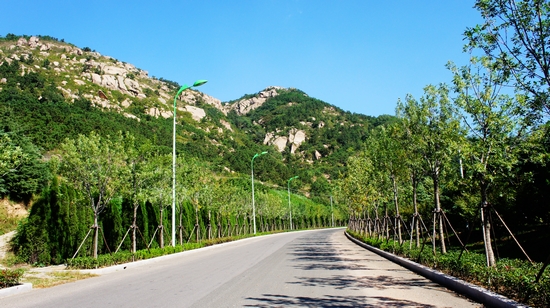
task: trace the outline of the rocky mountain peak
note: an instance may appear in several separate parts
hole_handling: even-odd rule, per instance
[[[232,104],[225,106],[226,113],[233,110],[239,115],[245,115],[251,111],[263,105],[267,99],[274,97],[278,95],[278,90],[285,89],[277,86],[270,86],[263,90],[253,97],[240,100]]]

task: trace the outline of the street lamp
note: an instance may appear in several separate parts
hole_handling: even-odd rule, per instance
[[[175,223],[176,193],[176,109],[176,102],[178,97],[181,93],[187,89],[194,87],[200,86],[206,83],[208,80],[197,80],[192,86],[184,85],[180,88],[174,98],[173,126],[173,159],[172,186],[172,246],[175,247]]]
[[[291,178],[287,181],[288,193],[288,197],[289,211],[290,229],[291,230],[293,230],[292,219],[291,201],[290,200],[290,182],[295,179],[299,177],[297,176],[295,176]]]
[[[257,152],[253,157],[251,163],[251,172],[252,192],[252,199],[253,219],[253,229],[255,235],[256,233],[256,226],[255,209],[254,190],[254,171],[253,167],[254,159],[259,156],[266,154],[267,154],[267,151],[265,151],[258,154]]]

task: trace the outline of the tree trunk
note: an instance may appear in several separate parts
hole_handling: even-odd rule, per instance
[[[195,206],[195,220],[196,238],[196,239],[197,244],[200,240],[200,228],[198,214],[198,208],[199,207]]]
[[[393,192],[394,198],[394,202],[396,213],[396,224],[398,236],[398,240],[401,245],[402,242],[401,223],[398,202],[398,193],[397,182],[394,175],[393,177],[392,175]]]
[[[388,208],[386,203],[385,206],[385,211],[384,222],[385,228],[386,240],[389,240],[390,236],[389,235],[389,223]]]
[[[492,248],[491,239],[491,222],[489,218],[489,214],[490,208],[487,199],[487,193],[488,185],[482,181],[481,186],[481,196],[482,200],[481,209],[481,215],[482,229],[485,249],[486,255],[487,267],[495,267],[496,263],[494,252]]]
[[[135,253],[137,249],[136,231],[137,225],[137,210],[139,206],[139,203],[134,203],[133,213],[132,232],[131,237],[132,245],[131,249],[132,253]]]
[[[413,174],[412,178],[412,182],[413,196],[412,194],[414,211],[413,226],[414,230],[415,228],[416,238],[416,247],[419,248],[420,246],[420,238],[419,217],[418,209],[417,196],[417,190],[418,182],[416,178]]]
[[[164,236],[163,223],[163,206],[164,205],[160,204],[160,220],[158,228],[159,228],[159,242],[160,248],[164,248]]]
[[[182,223],[183,215],[183,204],[180,205],[179,214],[179,228],[178,226],[179,239],[180,245],[183,245],[183,227]]]
[[[211,210],[208,210],[208,239],[210,240],[212,239],[212,235],[211,218]]]
[[[217,237],[220,238],[222,237],[222,219],[220,214],[219,214],[215,217],[217,217]]]
[[[378,210],[379,204],[377,204],[374,210],[375,210],[375,232],[378,238],[380,238],[381,231],[380,228],[380,222]]]
[[[441,213],[440,198],[438,177],[438,173],[433,175],[434,191],[435,215],[434,222],[434,236],[435,234],[436,224],[439,225],[439,236],[441,247],[441,253],[444,254],[446,253],[445,237],[444,235],[443,222]]]
[[[93,225],[94,230],[93,249],[93,258],[96,259],[97,259],[98,255],[98,232],[99,228],[98,223],[98,214],[96,211],[94,214],[94,227]]]

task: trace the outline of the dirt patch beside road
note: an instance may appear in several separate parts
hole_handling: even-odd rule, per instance
[[[16,231],[12,231],[3,235],[0,235],[0,260],[4,259],[6,254],[9,250],[9,242],[13,236],[14,236]]]

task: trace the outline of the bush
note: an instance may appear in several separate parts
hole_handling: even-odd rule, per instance
[[[93,269],[127,263],[139,260],[144,260],[161,256],[199,248],[206,246],[204,242],[202,243],[187,243],[183,245],[178,245],[175,247],[169,246],[162,248],[155,248],[139,250],[134,254],[128,251],[123,251],[111,254],[99,255],[97,259],[90,257],[79,257],[67,260],[67,267],[77,269]]]
[[[12,270],[8,269],[4,269],[0,271],[0,289],[15,286],[20,284],[20,280],[23,275],[24,271],[21,269]]]
[[[408,244],[400,245],[397,241],[374,238],[368,238],[349,230],[347,231],[351,236],[372,246],[399,255],[471,283],[479,285],[487,289],[528,305],[536,307],[550,307],[550,270],[546,269],[539,282],[535,283],[536,277],[542,266],[541,262],[532,264],[526,261],[517,259],[502,259],[497,261],[496,267],[487,267],[485,256],[479,253],[465,252],[458,250],[451,250],[445,254],[433,255],[432,250],[426,246],[422,251],[414,246],[411,250]]]
[[[120,264],[127,263],[139,260],[144,260],[170,254],[182,252],[183,251],[196,249],[217,244],[233,241],[247,237],[247,235],[240,236],[217,238],[196,243],[184,243],[183,245],[169,246],[162,248],[154,248],[139,250],[134,254],[128,251],[123,251],[111,254],[99,255],[97,259],[90,257],[77,257],[73,259],[68,259],[66,262],[68,268],[79,269],[95,269],[103,267],[107,267]]]

